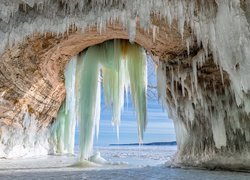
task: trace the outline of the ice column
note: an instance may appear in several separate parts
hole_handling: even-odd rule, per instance
[[[129,45],[127,51],[127,66],[129,74],[132,99],[134,105],[136,109],[137,115],[137,122],[139,138],[139,143],[142,143],[143,138],[143,134],[146,128],[147,121],[146,108],[146,102],[147,82],[147,68],[146,59],[147,59],[145,51],[137,45]]]
[[[74,154],[75,135],[76,119],[76,107],[75,86],[75,79],[76,69],[77,57],[73,57],[69,63],[67,64],[64,75],[65,75],[66,100],[63,103],[58,113],[56,122],[53,127],[52,130],[54,141],[56,145],[56,153],[64,154],[65,153]]]
[[[66,98],[65,102],[59,111],[57,119],[53,129],[54,135],[54,140],[57,145],[57,153],[73,153],[74,147],[74,140],[76,121],[78,121],[80,133],[80,160],[88,159],[92,153],[95,131],[98,138],[99,129],[101,96],[101,83],[102,81],[104,95],[106,104],[112,111],[112,124],[117,127],[117,136],[119,139],[119,127],[121,119],[121,113],[124,103],[124,93],[130,89],[137,116],[139,142],[141,143],[143,139],[143,134],[145,130],[147,122],[146,111],[147,70],[146,54],[144,49],[135,44],[131,44],[127,41],[117,40],[109,41],[89,48],[79,56],[73,58],[67,66],[65,72]]]
[[[80,138],[80,160],[87,159],[91,155],[92,151],[94,135],[95,122],[100,122],[94,118],[99,118],[100,117],[96,114],[100,113],[96,111],[97,107],[96,102],[99,102],[98,97],[100,98],[98,89],[99,77],[99,62],[98,55],[96,55],[99,51],[98,46],[93,46],[88,49],[83,59],[79,59],[79,61],[84,61],[84,64],[81,70],[77,77],[79,80],[76,98],[79,99],[77,113],[77,119],[79,120]],[[77,68],[81,68],[81,66],[77,66]]]

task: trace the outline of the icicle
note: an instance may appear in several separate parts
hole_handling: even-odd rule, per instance
[[[174,86],[175,80],[173,69],[171,69],[171,95],[174,101],[175,106],[176,110],[178,106],[176,95]]]
[[[54,143],[56,146],[56,153],[63,154],[65,152],[64,149],[64,140],[65,120],[65,101],[60,108],[57,115],[56,123],[55,123],[53,128],[52,129],[53,139]]]
[[[76,115],[75,110],[76,112],[75,91],[75,79],[76,69],[77,57],[73,57],[67,66],[64,73],[65,77],[66,95],[65,115],[65,135],[64,133],[65,139],[65,150],[69,153],[73,154],[74,152],[75,133],[76,119]]]
[[[114,115],[113,113],[113,118],[112,122],[117,126],[117,130],[120,123],[121,113],[122,108],[124,104],[124,81],[123,75],[124,77],[124,71],[122,71],[124,67],[120,66],[122,65],[121,61],[122,53],[121,49],[120,42],[119,40],[115,40],[114,43],[114,70],[115,72],[113,84],[113,109]],[[119,137],[119,135],[116,136]],[[118,135],[118,130],[117,133]]]
[[[157,73],[156,72],[157,80],[157,85],[158,99],[163,107],[164,108],[166,108],[166,96],[167,92],[166,91],[167,87],[166,70],[164,63],[162,63],[162,62],[158,60]]]
[[[58,153],[62,154],[67,153],[74,154],[75,135],[76,117],[76,112],[75,114],[76,108],[75,87],[75,83],[76,65],[77,59],[75,56],[68,64],[66,67],[65,72],[65,78],[66,94],[66,98],[60,109],[58,113],[56,122],[53,128],[52,127],[52,131],[54,138],[55,143],[57,146],[55,151]]]
[[[97,129],[95,129],[97,140],[99,136],[99,128],[100,122],[101,102],[101,81],[99,78],[98,82],[97,93],[96,101],[95,114],[94,121],[95,119],[95,128]],[[98,77],[100,77],[100,74],[98,74]],[[100,73],[99,71],[98,73]]]
[[[186,41],[187,53],[189,56],[190,54],[190,39],[189,37]]]
[[[198,80],[197,75],[198,77],[197,72],[197,63],[196,59],[193,59],[192,63],[193,75],[193,82],[191,83],[194,83],[194,86],[197,93],[198,85]]]
[[[89,158],[92,152],[93,143],[94,135],[94,129],[96,122],[95,120],[96,116],[100,112],[96,112],[96,106],[97,108],[96,102],[99,102],[97,93],[98,89],[99,71],[99,60],[96,54],[99,50],[98,46],[93,46],[88,49],[85,55],[81,61],[84,61],[83,69],[79,70],[81,72],[77,78],[79,79],[78,90],[76,97],[79,99],[77,119],[79,120],[80,136],[80,160],[87,159]],[[81,66],[77,66],[77,68],[81,68]]]
[[[117,126],[117,137],[119,137],[118,133],[118,127],[120,123],[121,113],[124,103],[124,98],[125,76],[125,72],[124,68],[124,63],[122,63],[122,52],[119,39],[114,41],[110,41],[106,42],[106,47],[105,52],[107,53],[107,57],[104,61],[102,69],[103,79],[103,85],[104,91],[105,101],[109,108],[113,109],[113,115],[112,124],[116,126]]]
[[[223,86],[224,86],[224,77],[222,67],[220,65],[219,70],[220,68],[220,73]]]
[[[121,71],[123,71],[122,74],[124,74],[123,79],[124,77],[123,83],[124,81],[124,86],[126,98],[126,104],[128,108],[129,99],[128,101],[129,95],[129,90],[130,82],[128,70],[126,60],[123,58],[121,61]]]
[[[131,43],[134,42],[136,34],[136,18],[132,19],[129,19],[128,24],[128,30],[129,36],[129,40]]]
[[[147,81],[147,75],[146,54],[144,50],[137,45],[130,45],[129,47],[128,45],[127,58],[127,66],[129,74],[132,97],[133,103],[136,109],[137,113],[138,134],[139,138],[139,143],[142,143],[144,131],[146,127],[147,122],[146,111],[146,101]]]

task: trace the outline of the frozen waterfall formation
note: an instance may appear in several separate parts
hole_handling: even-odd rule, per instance
[[[76,91],[72,91],[73,81],[82,92],[87,90],[73,79],[78,76],[78,70],[73,68],[79,60],[70,60],[80,52],[87,48],[92,51],[89,47],[113,39],[127,39],[140,45],[152,56],[157,64],[158,89],[160,102],[168,109],[169,113],[175,124],[178,148],[178,152],[174,163],[196,166],[231,168],[250,168],[250,80],[250,4],[249,0],[136,0],[132,1],[124,0],[22,0],[0,0],[0,37],[1,41],[0,50],[0,103],[1,143],[0,156],[9,157],[38,153],[37,149],[43,149],[42,153],[49,152],[57,146],[63,151],[67,148],[67,152],[72,152],[72,141],[64,140],[57,141],[71,142],[63,147],[54,141],[61,132],[55,135],[51,133],[61,116],[65,116],[63,111],[68,111],[69,116],[78,116],[71,112],[69,107],[76,103],[72,96],[78,96]],[[114,76],[111,75],[109,62],[104,62],[102,70],[106,88],[106,104],[118,103],[114,111],[114,123],[119,125],[119,115],[122,99],[115,99],[108,84]],[[98,100],[99,85],[93,80],[96,92],[91,98]],[[89,63],[96,73],[91,78],[98,79],[98,65]],[[76,122],[65,120],[64,125],[69,127]],[[81,56],[92,58],[91,52],[87,52]],[[92,112],[93,119],[97,119],[99,113]],[[68,67],[64,75],[65,66],[69,61],[72,66]],[[93,136],[93,129],[88,129],[88,136]],[[64,108],[59,109],[64,101],[66,95],[66,103]],[[68,128],[66,133],[71,134],[73,129]],[[93,101],[91,106],[96,106],[98,102]],[[120,84],[116,84],[115,89],[120,89]],[[77,76],[70,76],[74,70]],[[133,92],[133,83],[129,82]],[[85,116],[83,111],[79,116]],[[132,72],[128,73],[131,79]],[[92,123],[98,124],[97,120]]]
[[[76,122],[78,120],[80,136],[80,160],[88,159],[92,154],[92,150],[95,132],[98,138],[101,104],[101,84],[102,82],[106,106],[111,109],[113,113],[112,124],[117,127],[117,134],[119,138],[119,126],[121,119],[121,113],[124,103],[124,95],[128,96],[129,89],[132,96],[132,100],[137,112],[137,118],[139,142],[141,143],[143,139],[143,134],[145,130],[147,121],[146,112],[147,71],[147,58],[145,50],[138,45],[128,43],[130,42],[119,40],[114,40],[112,41],[107,41],[101,44],[90,47],[78,57],[74,57],[69,63],[66,68],[65,74],[66,96],[66,100],[59,111],[56,122],[52,129],[52,133],[54,134],[54,143],[56,147],[55,151],[59,153],[74,153],[74,145]]]

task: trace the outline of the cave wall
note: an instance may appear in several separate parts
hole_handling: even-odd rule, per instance
[[[232,169],[230,170],[248,169],[250,160],[248,158],[250,143],[250,126],[249,122],[250,118],[249,114],[250,110],[248,93],[244,95],[244,104],[237,106],[235,95],[230,85],[230,80],[228,74],[224,71],[220,70],[213,61],[212,56],[206,58],[203,50],[192,49],[190,57],[183,56],[161,64],[161,73],[166,74],[166,96],[167,102],[166,106],[170,117],[174,122],[178,147],[178,151],[174,162],[176,166],[201,166],[213,169]]]

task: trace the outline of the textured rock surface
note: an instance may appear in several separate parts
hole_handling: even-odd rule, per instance
[[[227,73],[223,72],[215,65],[212,59],[208,59],[197,66],[197,85],[195,81],[194,69],[193,65],[194,57],[184,57],[172,60],[164,63],[166,78],[167,76],[167,105],[169,109],[169,115],[174,121],[179,150],[176,156],[175,161],[176,165],[197,166],[201,166],[213,169],[215,168],[232,169],[249,169],[248,150],[250,147],[249,131],[250,133],[249,116],[248,104],[238,107],[233,93],[230,87],[230,81]],[[250,97],[246,95],[245,99],[247,102]],[[197,54],[197,50],[194,50],[193,54]]]

